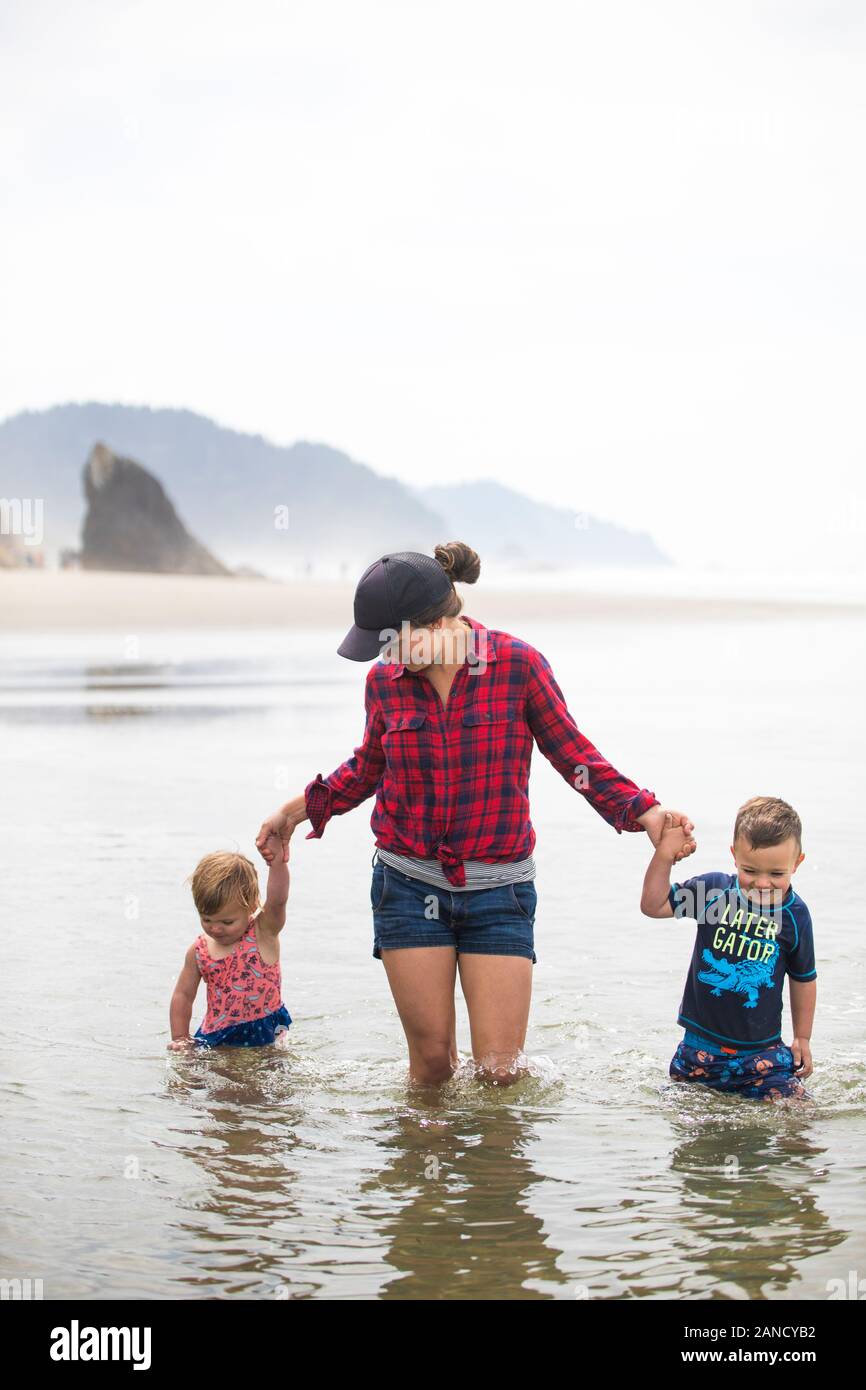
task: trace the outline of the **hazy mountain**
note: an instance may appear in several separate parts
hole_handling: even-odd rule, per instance
[[[419,499],[443,516],[447,531],[465,539],[484,557],[495,564],[523,569],[551,569],[606,565],[637,566],[672,563],[647,533],[631,531],[593,516],[539,502],[495,482],[481,481],[457,485],[436,485],[416,490]]]
[[[437,542],[461,538],[476,548],[484,560],[517,567],[668,563],[649,537],[590,517],[584,530],[574,527],[574,513],[541,504],[498,484],[483,482],[418,490],[380,474],[330,446],[304,441],[280,447],[259,436],[227,429],[193,411],[95,403],[91,402],[23,412],[0,423],[0,498],[43,498],[45,546],[51,561],[62,547],[79,548],[85,509],[81,472],[95,444],[100,441],[111,451],[139,464],[161,482],[186,528],[231,568],[244,564],[274,575],[295,572],[307,562],[330,571],[343,563],[352,577],[379,555],[391,550],[418,549],[429,553]]]
[[[229,566],[247,563],[267,573],[290,572],[309,559],[332,566],[344,560],[353,572],[389,549],[431,550],[435,543],[446,539],[442,521],[405,486],[323,444],[303,442],[278,447],[259,436],[229,430],[192,411],[89,403],[64,405],[40,412],[23,412],[0,423],[0,497],[43,497],[45,545],[52,557],[61,547],[79,548],[85,509],[81,472],[95,443],[101,441],[113,452],[138,463],[161,482],[186,527]]]

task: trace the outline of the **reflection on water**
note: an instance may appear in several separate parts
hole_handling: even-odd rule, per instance
[[[763,1106],[744,1116],[734,1097],[687,1096],[686,1109],[704,1113],[697,1134],[680,1118],[673,1128],[687,1130],[672,1152],[671,1171],[681,1175],[680,1202],[681,1229],[675,1244],[692,1266],[676,1292],[699,1297],[711,1288],[717,1297],[757,1299],[779,1297],[787,1291],[796,1297],[802,1261],[837,1247],[849,1232],[834,1228],[820,1204],[821,1187],[827,1184],[827,1170],[821,1166],[828,1148],[810,1137],[820,1132],[812,1107],[773,1108],[770,1115]]]
[[[250,853],[263,814],[350,754],[362,731],[364,666],[346,670],[332,655],[340,634],[235,633],[152,637],[127,662],[116,637],[54,644],[0,642],[0,729],[4,751],[0,893],[7,1002],[0,1028],[3,1109],[4,1276],[43,1278],[46,1298],[708,1299],[826,1298],[829,1283],[866,1262],[864,946],[852,888],[860,851],[855,781],[841,774],[860,753],[863,674],[845,623],[796,632],[813,654],[783,706],[770,687],[707,681],[696,695],[662,681],[643,690],[638,718],[631,694],[633,670],[652,668],[660,635],[618,622],[616,640],[600,626],[571,643],[556,628],[523,633],[548,655],[583,727],[626,772],[694,812],[701,838],[694,869],[725,866],[731,812],[748,795],[770,786],[799,804],[807,835],[798,884],[814,918],[820,986],[811,1107],[761,1106],[672,1084],[666,1070],[678,1037],[674,1021],[692,940],[680,924],[647,923],[636,908],[646,857],[638,836],[614,836],[538,758],[531,781],[539,896],[533,1012],[527,1046],[534,1073],[503,1089],[475,1081],[469,1063],[440,1091],[406,1086],[403,1040],[380,964],[371,958],[369,810],[336,819],[321,842],[292,839],[290,913],[283,939],[284,997],[295,1020],[284,1050],[167,1054],[168,996],[197,926],[184,880],[204,851],[228,844]],[[700,627],[672,626],[662,637],[668,654],[694,651]],[[739,651],[748,634],[719,623],[713,637],[721,653]],[[457,1039],[466,1049],[469,1030],[460,1004]],[[835,718],[820,717],[830,686]]]
[[[510,1298],[539,1296],[523,1284],[538,1275],[566,1284],[556,1271],[555,1250],[544,1240],[543,1221],[531,1211],[532,1188],[543,1181],[528,1157],[535,1120],[470,1080],[455,1080],[438,1093],[404,1085],[401,1067],[387,1069],[394,1075],[366,1076],[368,1099],[362,1111],[344,1107],[337,1098],[350,1075],[323,1076],[296,1054],[227,1054],[173,1058],[167,1088],[172,1097],[195,1108],[197,1124],[193,1141],[172,1146],[200,1170],[208,1194],[196,1208],[212,1217],[221,1234],[215,1269],[191,1285],[245,1295],[303,1297],[342,1279],[371,1281],[368,1291],[384,1298]],[[312,1100],[322,1087],[333,1094],[331,1105],[346,1126],[332,1152],[357,1144],[359,1162],[352,1165],[353,1200],[349,1205],[332,1178],[322,1190],[320,1173],[314,1186],[320,1222],[328,1212],[332,1254],[313,1244],[301,1221],[311,1190],[306,1139]],[[531,1080],[515,1088],[537,1106],[544,1094]],[[202,1230],[198,1220],[185,1226],[191,1235]],[[356,1105],[362,1100],[350,1090],[344,1099]],[[249,1257],[250,1235],[254,1233],[255,1259]],[[218,1137],[203,1148],[201,1135]],[[321,1161],[321,1138],[314,1144]]]
[[[831,1146],[815,1137],[832,1114],[753,1105],[661,1084],[645,1113],[661,1119],[664,1148],[622,1187],[616,1158],[605,1176],[587,1170],[593,1141],[581,1131],[588,1117],[569,1108],[574,1079],[550,1067],[547,1079],[527,1078],[504,1095],[463,1076],[437,1092],[404,1085],[399,1068],[342,1068],[329,1075],[291,1049],[282,1055],[210,1054],[172,1059],[167,1085],[190,1129],[170,1123],[172,1151],[197,1167],[204,1193],[183,1229],[206,1257],[209,1273],[183,1276],[191,1291],[263,1297],[307,1297],[322,1292],[393,1299],[705,1297],[764,1299],[798,1295],[803,1261],[838,1248],[852,1232],[847,1222],[836,1227],[821,1204]],[[557,1175],[545,1171],[543,1144],[561,1142],[563,1132],[572,1136],[573,1162]],[[578,1256],[556,1243],[556,1218],[567,1215],[573,1232],[584,1228]],[[326,1096],[333,1123],[326,1145],[311,1116]],[[313,1204],[318,1217],[311,1236],[303,1217]],[[626,1125],[635,1118],[633,1093],[625,1102]]]

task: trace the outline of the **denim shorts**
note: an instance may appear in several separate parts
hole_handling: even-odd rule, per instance
[[[451,892],[411,876],[384,863],[377,857],[372,870],[371,896],[374,924],[373,956],[380,960],[382,950],[418,947],[450,947],[460,953],[524,956],[535,963],[534,924],[537,896],[533,880],[479,889]]]

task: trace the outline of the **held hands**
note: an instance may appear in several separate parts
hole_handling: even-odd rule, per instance
[[[656,852],[662,855],[671,865],[678,862],[694,852],[696,848],[696,841],[692,838],[693,824],[684,813],[655,806],[638,818],[644,826]]]
[[[273,871],[275,863],[287,864],[289,856],[289,846],[287,837],[284,845],[283,839],[278,834],[270,833],[260,848],[260,852]]]
[[[266,863],[273,864],[279,856],[284,864],[289,862],[289,841],[297,823],[284,806],[263,822],[256,840],[256,846]]]

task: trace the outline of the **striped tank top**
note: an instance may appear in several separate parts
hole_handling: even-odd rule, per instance
[[[464,860],[466,886],[457,887],[448,880],[438,859],[403,855],[377,847],[376,854],[383,863],[448,892],[465,892],[534,879],[536,875],[536,865],[532,855],[520,860],[493,863],[476,860]]]

